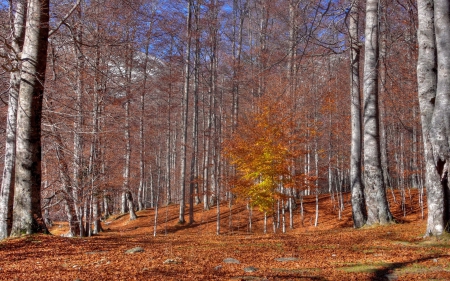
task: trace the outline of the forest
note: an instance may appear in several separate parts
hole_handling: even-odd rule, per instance
[[[154,222],[153,236],[158,235],[157,226],[170,209],[177,227],[189,227],[198,223],[198,213],[210,213],[215,223],[214,235],[225,234],[241,223],[232,219],[232,208],[244,208],[248,214],[244,222],[248,232],[293,234],[299,219],[304,226],[306,212],[311,211],[308,224],[317,228],[328,223],[320,217],[325,208],[331,209],[337,222],[347,218],[354,229],[388,225],[386,229],[404,221],[412,209],[420,217],[421,237],[444,237],[449,230],[450,209],[447,173],[450,156],[450,4],[447,0],[66,0],[0,0],[0,141],[2,177],[0,199],[0,239],[53,231],[56,225],[64,226],[64,237],[94,237],[107,229],[108,218],[126,218],[129,224],[151,211]],[[223,221],[228,211],[227,226]]]

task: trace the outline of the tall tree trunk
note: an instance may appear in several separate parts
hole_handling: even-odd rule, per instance
[[[99,114],[100,110],[99,99],[100,84],[96,82],[94,89],[93,103],[92,116],[92,136],[90,156],[89,167],[89,174],[90,174],[92,201],[91,200],[92,208],[92,212],[93,226],[92,233],[95,234],[99,233],[101,229],[99,212],[98,211],[98,197],[100,196],[100,192],[96,182],[100,174],[99,151]]]
[[[434,34],[434,0],[418,0],[418,38],[419,48],[417,70],[419,104],[420,104],[425,166],[426,170],[425,177],[425,185],[427,189],[427,196],[428,214],[426,235],[440,235],[443,233],[445,224],[443,215],[444,203],[444,193],[440,181],[440,177],[435,167],[432,144],[431,127],[432,118],[435,104],[436,95],[437,79],[436,70],[437,66],[436,53],[436,44]]]
[[[80,198],[83,198],[83,143],[84,145],[82,133],[84,123],[83,108],[82,104],[84,87],[82,71],[84,67],[84,54],[82,53],[83,39],[83,32],[82,27],[79,27],[74,30],[75,34],[73,35],[74,43],[73,49],[75,58],[77,58],[76,63],[76,95],[75,108],[74,135],[73,169],[73,180],[72,182],[73,186],[72,190],[76,213],[80,232],[76,235],[84,236],[85,232],[83,224]],[[96,53],[96,69],[98,69],[99,63],[99,52],[97,47],[95,51]],[[81,22],[82,20],[81,6],[78,17]],[[96,73],[96,82],[100,74]],[[96,32],[98,33],[98,23],[96,27],[97,28]]]
[[[14,58],[12,62],[12,66],[13,70],[10,75],[10,84],[6,130],[6,138],[4,166],[3,170],[2,181],[0,189],[0,240],[7,238],[10,233],[12,225],[13,202],[14,192],[14,185],[16,138],[17,100],[19,91],[21,71],[20,70],[19,56],[22,51],[25,31],[26,11],[27,1],[21,0],[17,1],[16,12],[14,16],[13,27],[13,36],[11,44],[12,50],[11,54]]]
[[[450,119],[449,101],[450,93],[450,82],[447,78],[450,74],[450,31],[448,27],[450,23],[450,3],[445,0],[418,0],[419,23],[418,36],[419,41],[418,74],[419,98],[422,117],[422,127],[426,166],[426,178],[428,215],[426,235],[440,235],[447,230],[449,218],[449,206],[448,175],[449,147]]]
[[[130,220],[134,219],[133,218],[133,214],[134,210],[130,210],[128,208],[129,204],[128,199],[132,197],[127,194],[130,192],[130,173],[131,149],[130,123],[131,115],[130,117],[131,94],[131,78],[133,66],[133,51],[128,44],[127,49],[126,66],[125,77],[127,85],[126,86],[126,94],[124,107],[125,107],[125,120],[124,128],[125,150],[125,162],[123,178],[123,186],[121,208],[121,213],[125,213],[128,211],[130,211]],[[129,36],[127,36],[127,41],[129,40]]]
[[[352,132],[351,147],[350,174],[351,195],[352,207],[353,224],[355,228],[359,228],[363,226],[366,221],[363,186],[361,176],[361,157],[362,153],[361,148],[361,116],[360,93],[360,79],[359,75],[360,53],[360,47],[358,27],[359,17],[359,0],[353,0],[349,18],[349,32],[351,52],[351,82],[351,128]]]
[[[349,32],[351,48],[351,117],[352,133],[351,152],[350,177],[352,196],[352,211],[354,226],[356,228],[362,227],[365,223],[366,219],[364,211],[365,209],[363,187],[361,176],[361,117],[360,94],[359,64],[360,58],[360,45],[358,33],[359,9],[359,0],[354,0],[351,8],[349,20]]]
[[[450,230],[448,223],[450,219],[450,193],[448,185],[448,177],[450,157],[450,66],[450,4],[448,0],[434,0],[434,21],[436,41],[437,65],[438,72],[437,77],[436,100],[432,120],[433,149],[435,162],[440,178],[442,187],[444,191],[444,202],[443,219],[446,227],[446,231]]]
[[[148,62],[149,42],[147,42],[145,51],[144,70],[144,75],[143,88],[141,92],[140,101],[140,109],[139,132],[139,156],[140,178],[138,194],[138,210],[144,210],[144,205],[143,203],[145,200],[144,196],[145,192],[145,166],[144,157],[145,153],[144,146],[144,133],[145,127],[144,129],[145,111],[145,97],[147,86],[147,68]],[[169,132],[170,130],[170,124],[169,126]]]
[[[42,233],[49,233],[42,216],[41,205],[41,131],[42,105],[45,80],[49,27],[49,0],[29,0],[27,10],[25,37],[22,56],[22,69],[20,87],[18,99],[17,125],[16,160],[13,222],[11,235],[16,236],[41,232]]]
[[[200,6],[198,0],[194,7],[195,31],[194,30],[195,38],[194,74],[193,104],[192,121],[192,146],[190,172],[189,195],[189,224],[192,224],[194,221],[194,200],[195,204],[199,204],[200,200],[198,196],[198,122],[199,106],[198,108],[199,99],[198,99],[200,67],[200,43],[199,32],[200,32],[199,23],[200,18],[199,12]]]
[[[243,36],[244,22],[245,18],[247,1],[244,1],[243,7],[239,6],[238,0],[233,0],[233,14],[234,18],[233,33],[234,40],[233,41],[233,66],[233,77],[232,84],[233,82],[232,95],[232,126],[234,132],[237,128],[239,119],[239,92],[241,68],[241,59]]]
[[[418,86],[419,101],[421,112],[422,127],[426,173],[425,184],[427,188],[428,217],[426,235],[441,235],[444,230],[444,218],[443,214],[444,206],[444,193],[440,181],[439,175],[435,167],[433,154],[431,128],[436,96],[437,78],[436,71],[437,67],[436,52],[436,44],[434,34],[434,0],[418,0],[418,16],[419,22],[418,35],[419,51],[417,68]]]
[[[380,28],[379,53],[379,92],[380,100],[379,98],[380,118],[380,135],[381,163],[382,167],[384,184],[387,189],[390,185],[389,167],[387,151],[388,147],[387,144],[388,144],[386,131],[387,129],[385,124],[386,116],[386,107],[384,103],[383,99],[385,95],[387,87],[386,83],[387,69],[386,57],[387,53],[387,48],[386,44],[387,38],[387,32],[386,28],[388,24],[387,21],[387,0],[381,0],[381,16],[380,14],[381,21],[379,24]]]
[[[185,223],[185,201],[186,185],[185,181],[186,177],[186,155],[187,135],[188,129],[189,95],[190,73],[191,53],[191,39],[192,17],[192,9],[193,1],[189,0],[187,10],[187,42],[185,64],[185,74],[184,89],[182,101],[182,123],[181,146],[181,153],[180,182],[181,186],[180,193],[181,198],[180,199],[179,221],[180,225]]]
[[[380,152],[379,125],[378,88],[378,10],[378,0],[367,0],[366,5],[365,53],[364,74],[364,163],[365,197],[367,209],[367,219],[366,223],[369,225],[378,224],[386,224],[394,221],[388,205],[383,177]]]

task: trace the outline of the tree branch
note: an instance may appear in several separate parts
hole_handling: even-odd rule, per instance
[[[81,1],[82,0],[77,0],[77,1],[71,9],[65,16],[57,25],[55,29],[51,30],[48,37],[50,38],[61,26],[73,13],[78,6],[80,5]]]

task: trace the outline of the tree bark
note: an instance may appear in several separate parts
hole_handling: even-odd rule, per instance
[[[150,42],[147,42],[146,46],[144,66],[144,75],[143,88],[141,92],[140,101],[140,109],[139,132],[139,154],[140,180],[138,194],[138,209],[139,211],[144,209],[144,205],[145,197],[144,199],[145,189],[145,165],[144,156],[145,154],[144,145],[145,115],[145,97],[147,86],[147,79],[148,55]],[[170,125],[169,130],[170,132]]]
[[[187,161],[186,152],[188,125],[189,99],[190,70],[191,56],[191,39],[192,17],[192,10],[193,0],[188,0],[187,21],[187,42],[185,64],[185,74],[184,89],[182,101],[182,123],[181,146],[181,153],[180,182],[181,186],[180,193],[181,199],[180,197],[179,223],[184,225],[185,221],[185,201],[186,185],[185,181],[186,177],[186,163]]]
[[[360,93],[359,65],[360,63],[360,45],[358,32],[359,10],[359,0],[354,0],[350,11],[349,20],[349,27],[351,66],[351,131],[352,129],[351,148],[350,173],[352,210],[353,222],[355,228],[359,228],[363,226],[366,221],[363,186],[361,176],[361,116]]]
[[[378,0],[367,0],[366,5],[365,52],[364,75],[364,174],[365,185],[364,187],[367,210],[367,219],[366,224],[370,225],[377,224],[386,224],[394,221],[388,205],[382,171],[380,150],[379,127],[378,86],[378,7],[379,9]]]
[[[130,210],[130,220],[132,220],[132,212],[134,211],[128,209],[129,203],[128,197],[128,193],[130,190],[129,181],[130,183],[130,172],[131,150],[130,123],[130,109],[131,99],[130,95],[131,87],[131,76],[133,65],[133,56],[132,51],[130,46],[127,47],[126,70],[125,74],[126,76],[126,84],[127,82],[126,90],[125,105],[124,103],[125,111],[124,138],[125,140],[125,162],[123,178],[123,186],[121,208],[121,213],[123,214]]]
[[[76,214],[79,225],[79,233],[74,235],[85,236],[85,231],[82,219],[82,210],[78,205],[82,203],[79,201],[83,196],[83,137],[81,133],[84,121],[83,112],[82,113],[83,107],[82,103],[84,86],[82,75],[82,73],[84,66],[84,55],[82,52],[82,45],[83,35],[81,27],[75,30],[73,51],[74,49],[74,55],[77,59],[76,64],[76,98],[75,105],[76,115],[73,126],[74,126],[74,137],[73,168],[73,179],[71,188],[73,195],[73,200],[75,207]],[[98,50],[96,50],[96,65],[98,68]],[[81,10],[79,14],[80,19],[78,20],[82,21],[81,15]]]
[[[200,201],[198,194],[198,122],[199,109],[198,105],[199,101],[198,96],[199,96],[200,54],[200,41],[199,34],[200,30],[199,26],[200,14],[198,1],[194,7],[195,41],[194,72],[193,106],[192,119],[192,144],[191,159],[190,172],[189,195],[189,224],[194,223],[194,202],[196,205],[200,203]]]
[[[10,75],[10,84],[6,130],[6,136],[5,155],[2,182],[0,189],[0,240],[7,238],[10,233],[12,225],[13,202],[14,194],[15,152],[16,148],[17,102],[20,84],[20,69],[19,56],[22,51],[25,31],[26,11],[27,2],[25,0],[17,1],[16,11],[13,23],[13,38],[11,44],[12,48],[11,55],[16,58],[12,62],[12,71]]]
[[[29,0],[27,8],[27,15],[24,46],[22,56],[22,68],[20,88],[18,100],[17,125],[16,160],[13,222],[11,235],[16,236],[35,233],[49,233],[42,216],[41,205],[41,131],[42,106],[46,69],[49,25],[49,0]]]
[[[135,220],[137,218],[136,214],[134,210],[134,205],[132,196],[131,191],[128,191],[124,194],[126,194],[127,204],[128,202],[128,207],[130,214],[130,221],[133,220]]]
[[[449,23],[449,1],[434,0],[418,0],[418,13],[419,25],[418,32],[419,52],[417,70],[419,101],[420,105],[426,170],[426,180],[428,212],[427,227],[425,235],[439,235],[443,234],[448,223],[448,185],[447,181],[449,126],[449,104],[448,97],[450,89],[448,80],[450,59],[449,52],[450,35],[448,29]]]

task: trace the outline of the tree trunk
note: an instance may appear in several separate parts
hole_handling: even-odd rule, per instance
[[[446,231],[450,230],[449,222],[450,218],[450,195],[448,183],[448,170],[450,158],[450,67],[450,4],[448,0],[435,0],[434,12],[435,24],[436,47],[437,59],[437,67],[438,71],[437,78],[436,101],[432,121],[433,149],[434,153],[435,165],[437,167],[441,182],[442,187],[444,191],[444,202],[443,219],[446,227]]]
[[[124,194],[126,194],[126,196],[128,207],[130,214],[130,221],[133,220],[135,220],[137,218],[136,214],[134,210],[134,204],[132,196],[131,191],[128,191]]]
[[[83,198],[83,143],[83,137],[82,133],[84,120],[82,103],[84,87],[82,73],[84,66],[84,54],[82,53],[83,39],[83,35],[81,27],[75,29],[73,50],[75,58],[77,58],[76,63],[76,91],[75,89],[76,99],[74,107],[76,112],[74,123],[74,136],[73,169],[73,185],[72,190],[76,213],[79,226],[79,233],[75,235],[84,236],[84,232],[85,232],[82,219],[81,209],[77,205],[81,205],[80,198]],[[98,70],[99,60],[98,47],[96,50],[96,66]],[[82,16],[80,11],[79,20],[82,21]],[[96,80],[98,79],[97,76],[100,74],[96,74]]]
[[[7,119],[6,130],[6,139],[4,164],[0,194],[0,240],[7,238],[10,233],[12,225],[13,202],[14,194],[14,181],[15,165],[14,167],[16,148],[16,134],[17,104],[20,82],[20,66],[18,58],[19,55],[22,51],[25,30],[26,12],[26,6],[27,4],[25,0],[17,1],[16,11],[13,23],[13,38],[11,43],[12,49],[12,56],[17,57],[12,62],[12,66],[13,70],[10,75],[10,84]]]
[[[191,53],[191,40],[192,14],[192,10],[193,0],[188,0],[187,21],[187,45],[186,49],[185,70],[185,74],[184,89],[182,101],[182,123],[181,146],[181,153],[180,182],[181,186],[179,218],[179,223],[184,225],[185,221],[185,201],[186,185],[185,181],[186,177],[186,161],[187,163],[186,155],[187,135],[188,129],[189,95],[190,73]]]
[[[194,32],[195,36],[195,40],[194,73],[193,105],[192,120],[192,144],[190,172],[189,195],[189,224],[194,223],[194,202],[196,205],[200,203],[200,201],[198,194],[198,123],[199,123],[198,119],[199,109],[198,105],[199,101],[198,97],[199,93],[200,57],[200,44],[199,31],[200,33],[199,24],[199,17],[200,9],[198,1],[194,8],[195,30]]]
[[[92,205],[93,205],[92,208],[93,226],[92,233],[93,235],[97,234],[103,230],[101,226],[100,217],[101,216],[99,210],[99,195],[97,194],[93,194]]]
[[[387,87],[386,83],[387,69],[386,57],[387,53],[386,43],[387,39],[387,32],[386,28],[388,24],[386,23],[387,13],[387,0],[381,0],[380,4],[382,7],[381,15],[379,16],[382,20],[379,24],[380,28],[379,53],[379,86],[380,88],[379,93],[380,99],[379,103],[380,113],[380,135],[381,163],[382,167],[384,184],[386,188],[392,187],[390,183],[389,168],[387,149],[388,149],[387,144],[388,144],[386,131],[387,129],[385,124],[386,114],[386,107],[384,103],[383,98],[385,95]]]
[[[127,47],[126,70],[126,84],[127,82],[126,90],[125,105],[124,103],[125,111],[124,138],[125,140],[125,162],[123,178],[123,186],[121,208],[121,212],[122,214],[130,211],[130,220],[132,220],[132,211],[130,210],[128,208],[128,193],[130,190],[129,181],[130,183],[130,172],[131,150],[130,122],[131,117],[130,113],[131,95],[130,97],[131,85],[131,79],[133,64],[133,56],[132,51],[130,46]]]
[[[90,174],[92,201],[91,200],[92,209],[92,213],[93,225],[92,234],[98,234],[101,229],[99,212],[98,211],[98,199],[100,191],[96,183],[96,179],[100,176],[99,153],[99,114],[100,110],[99,99],[100,82],[96,80],[96,84],[94,88],[93,98],[92,121],[92,136],[90,156],[89,167],[89,176]],[[97,53],[97,59],[99,56]]]
[[[449,18],[450,9],[448,1],[436,0],[418,0],[419,27],[418,31],[419,49],[418,65],[417,69],[419,98],[421,113],[424,148],[425,152],[426,178],[428,215],[426,235],[442,235],[446,230],[449,218],[448,185],[447,173],[449,157],[448,153],[449,145],[449,106],[450,84],[448,77],[450,70],[449,50],[450,34],[448,27],[450,23]]]
[[[65,210],[67,218],[69,225],[69,233],[65,236],[72,237],[80,235],[80,226],[77,215],[76,211],[76,207],[73,196],[73,191],[72,182],[69,175],[69,169],[66,160],[65,156],[63,143],[60,135],[56,132],[54,124],[50,119],[51,128],[55,141],[56,149],[55,149],[58,162],[58,166],[60,178],[62,184],[63,198],[65,202]]]
[[[358,27],[359,17],[359,0],[353,0],[349,18],[349,28],[350,46],[351,79],[350,83],[351,87],[351,147],[350,172],[350,180],[352,209],[353,225],[356,229],[364,226],[366,220],[364,198],[364,189],[361,177],[361,158],[362,154],[361,143],[361,126],[360,81],[359,69],[360,63],[360,47]]]
[[[378,86],[378,0],[367,0],[366,7],[365,52],[364,75],[364,174],[365,185],[364,187],[367,210],[367,219],[366,223],[369,225],[378,224],[386,224],[392,222],[393,218],[388,206],[381,164],[379,130]]]
[[[18,102],[17,125],[16,160],[13,222],[11,235],[16,236],[24,234],[41,233],[49,233],[42,216],[41,205],[41,131],[42,106],[46,69],[49,25],[49,0],[29,0],[28,6],[25,35],[22,57],[22,70]]]
[[[146,46],[144,66],[144,75],[143,88],[141,92],[140,101],[140,109],[139,132],[139,159],[140,175],[140,179],[138,193],[138,209],[139,211],[144,209],[144,203],[145,199],[144,197],[145,191],[145,164],[144,157],[145,153],[144,142],[144,133],[145,127],[144,129],[145,111],[145,97],[147,86],[147,73],[148,57],[149,43],[147,43]],[[169,125],[169,132],[170,130],[170,123]]]

